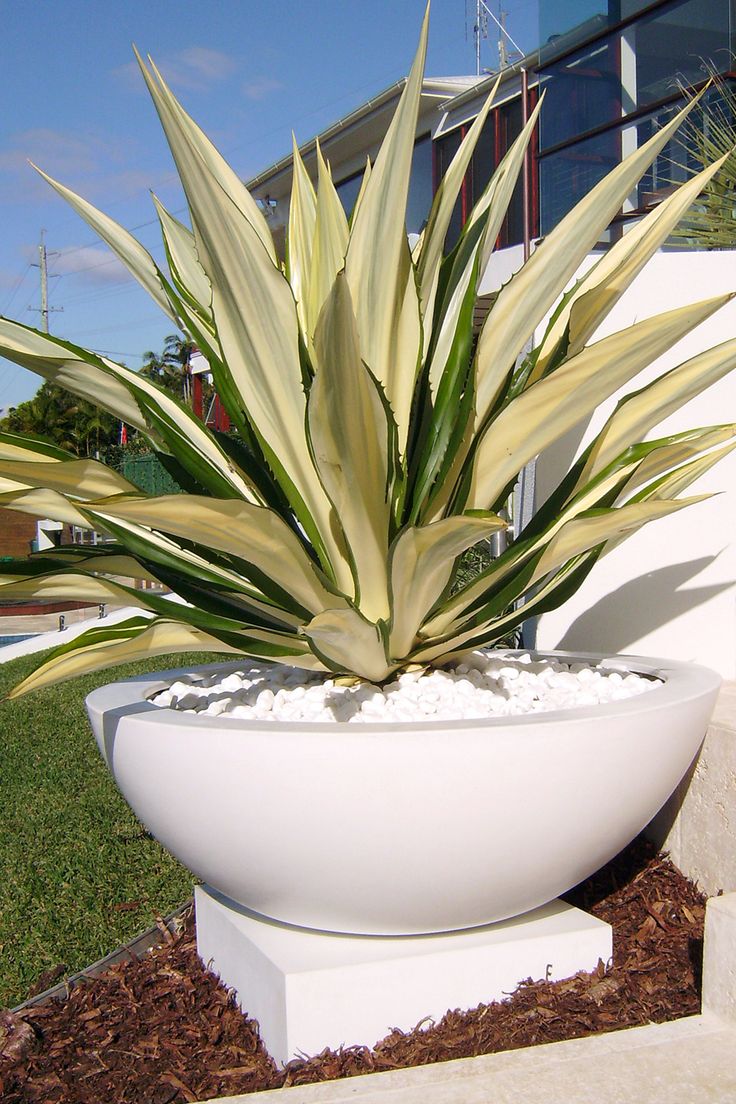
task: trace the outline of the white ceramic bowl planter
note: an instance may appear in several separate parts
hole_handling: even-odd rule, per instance
[[[86,703],[99,747],[120,789],[142,822],[194,874],[233,900],[262,915],[297,925],[328,931],[373,934],[428,933],[472,927],[524,913],[558,896],[607,862],[647,824],[682,778],[702,742],[721,680],[710,670],[667,660],[552,654],[660,679],[661,684],[639,696],[605,705],[494,719],[393,724],[301,723],[242,721],[158,708],[147,699],[164,685],[161,675],[109,685],[90,694]]]

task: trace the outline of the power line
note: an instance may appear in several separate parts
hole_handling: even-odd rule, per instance
[[[31,269],[31,262],[28,262],[25,269],[17,279],[12,288],[9,297],[4,305],[1,313],[5,315],[11,306],[12,302]]]
[[[228,159],[241,150],[256,146],[265,139],[270,138],[276,133],[289,132],[299,123],[362,92],[369,87],[374,87],[375,81],[364,83],[314,107],[301,115],[293,117],[290,124],[267,129],[247,140],[236,144],[229,149],[227,155],[223,152],[222,156]],[[60,257],[89,248],[103,240],[97,236],[88,242],[59,251]],[[157,217],[127,228],[130,233],[149,227],[161,225]],[[158,179],[158,187],[180,178],[176,173],[170,173]],[[173,209],[170,213],[176,216],[188,213],[188,205]],[[148,187],[137,190],[136,194],[152,189]]]
[[[85,267],[55,274],[61,277],[73,276],[117,263],[122,264],[117,256],[114,255],[106,259]],[[70,253],[92,248],[88,245],[74,248],[68,251],[63,250],[56,253],[57,258],[66,256]],[[157,242],[148,249],[149,253],[159,252],[164,249],[164,242]]]

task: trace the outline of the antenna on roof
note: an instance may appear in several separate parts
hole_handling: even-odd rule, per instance
[[[481,71],[481,38],[488,38],[488,18],[492,19],[499,31],[498,45],[499,61],[499,70],[505,69],[514,57],[523,57],[523,52],[506,28],[506,21],[508,13],[499,6],[499,16],[497,17],[484,0],[476,0],[476,7],[475,22],[473,30],[475,43],[476,65],[476,75],[480,77]],[[507,40],[511,43],[513,50],[508,51]]]

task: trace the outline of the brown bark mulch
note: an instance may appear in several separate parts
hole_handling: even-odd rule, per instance
[[[424,1023],[408,1033],[395,1030],[373,1048],[349,1047],[294,1062],[279,1071],[260,1043],[256,1024],[240,1014],[224,989],[204,971],[197,957],[191,918],[181,934],[140,959],[116,964],[102,977],[76,985],[64,1002],[49,1001],[16,1014],[0,1013],[0,1100],[9,1104],[175,1104],[483,1054],[696,1014],[700,1005],[700,970],[705,900],[698,890],[647,842],[639,839],[596,875],[567,895],[567,899],[614,925],[613,965],[557,983],[524,980],[510,999],[465,1011],[449,1011],[438,1023]]]

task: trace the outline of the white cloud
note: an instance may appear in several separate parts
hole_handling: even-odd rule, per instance
[[[267,77],[257,77],[243,85],[242,90],[246,98],[257,101],[262,100],[271,93],[279,90],[285,87],[281,81]]]
[[[165,57],[153,59],[164,78],[173,88],[191,91],[205,91],[214,84],[224,80],[231,76],[237,68],[235,60],[229,55],[221,51],[199,46],[191,46]],[[136,91],[143,91],[145,87],[137,61],[114,69],[113,74],[129,88]]]
[[[25,131],[10,136],[4,149],[0,149],[0,202],[26,204],[31,201],[35,203],[60,202],[50,187],[34,170],[28,162],[33,162],[54,178],[96,203],[107,204],[131,197],[150,187],[152,180],[151,172],[146,173],[127,168],[133,159],[130,139],[113,140],[95,133],[65,132],[39,128]]]
[[[49,269],[51,274],[65,276],[76,275],[86,284],[98,286],[103,285],[117,284],[132,278],[118,259],[107,248],[92,246],[69,246],[59,252],[58,256],[49,253]]]

